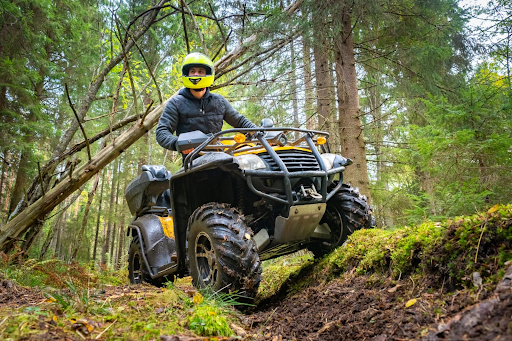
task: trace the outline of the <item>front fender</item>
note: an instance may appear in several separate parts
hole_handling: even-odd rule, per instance
[[[130,230],[139,229],[143,242],[143,251],[145,254],[152,273],[155,274],[159,272],[160,268],[171,263],[171,254],[175,252],[176,249],[175,244],[175,240],[166,236],[160,219],[157,215],[149,214],[150,215],[145,215],[138,218],[130,225]]]

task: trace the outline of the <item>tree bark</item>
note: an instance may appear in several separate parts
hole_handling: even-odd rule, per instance
[[[314,43],[313,44],[313,52],[315,60],[314,66],[316,83],[317,108],[318,120],[318,130],[329,131],[330,129],[330,118],[332,113],[331,100],[332,97],[330,91],[331,83],[328,59],[328,51],[331,50],[325,47],[330,45],[326,36],[327,28],[325,17],[325,9],[323,5],[312,13],[313,21],[315,26],[313,32]]]
[[[0,160],[1,164],[2,162],[2,167],[0,179],[0,229],[3,225],[4,217],[7,212],[3,210],[4,199],[7,200],[6,180],[8,171],[8,167],[7,166],[9,162],[10,158],[10,151],[8,150],[5,152],[4,150],[3,154],[4,160]]]
[[[62,259],[62,244],[61,240],[63,232],[63,228],[66,224],[67,215],[67,211],[65,210],[62,215],[58,221],[57,228],[57,236],[55,245],[54,250],[54,255],[55,255],[60,259]]]
[[[88,216],[93,199],[99,183],[100,174],[99,171],[96,175],[95,180],[91,189],[88,195],[88,200],[84,211],[84,215],[82,221],[81,227],[76,240],[74,249],[70,258],[70,261],[74,261],[76,259],[79,248],[80,248],[83,236],[87,223]]]
[[[293,120],[293,125],[295,128],[299,128],[299,116],[298,105],[297,92],[298,90],[296,82],[297,77],[296,76],[296,66],[295,55],[294,40],[292,40],[290,44],[291,63],[292,67],[292,78],[290,83],[291,85],[290,91],[292,95]],[[295,138],[298,138],[299,134],[298,132],[295,132]]]
[[[108,258],[110,247],[111,241],[111,237],[113,234],[112,228],[114,216],[113,212],[114,206],[114,201],[116,194],[116,183],[117,175],[119,164],[119,159],[117,159],[115,164],[112,169],[112,173],[110,193],[110,198],[108,207],[107,226],[106,233],[104,241],[102,248],[102,254],[101,261],[103,264],[107,264],[109,260]]]
[[[334,34],[336,38],[335,43],[336,71],[338,78],[337,87],[339,118],[339,133],[341,140],[341,147],[343,156],[350,158],[355,162],[347,168],[344,173],[344,182],[350,182],[352,186],[358,187],[361,193],[367,196],[369,202],[371,201],[369,187],[369,181],[366,158],[365,144],[360,115],[357,79],[355,64],[354,49],[351,19],[351,10],[350,5],[339,0],[338,3],[342,8],[340,20],[344,31]]]
[[[116,229],[118,225],[117,222],[118,217],[119,199],[118,201],[119,195],[120,184],[121,170],[121,162],[119,162],[117,172],[116,188],[115,193],[114,213],[113,217],[112,238],[110,248],[110,258],[112,267],[115,268],[116,260],[115,262],[114,255],[114,248],[116,240]]]
[[[18,203],[22,200],[25,195],[30,179],[28,175],[28,170],[31,166],[32,153],[27,150],[23,150],[21,154],[16,175],[15,185],[10,198],[10,202],[9,206],[8,215],[9,216],[14,212]],[[26,143],[30,144],[34,142],[34,137],[32,136],[30,137],[26,137]],[[35,116],[30,114],[31,118],[28,120],[35,121]]]
[[[315,114],[314,111],[313,98],[314,94],[313,91],[313,87],[311,65],[311,51],[309,43],[306,36],[303,34],[303,52],[304,74],[304,81],[305,95],[304,102],[304,111],[306,119],[306,129],[317,130],[314,118]]]
[[[106,171],[103,171],[102,179],[102,183],[100,193],[96,223],[95,235],[93,253],[93,262],[97,261],[96,260],[97,254],[98,241],[99,233],[99,228],[101,215],[103,196],[103,192],[105,180],[105,177]]]
[[[123,214],[123,218],[120,222],[118,245],[117,252],[116,263],[115,269],[120,269],[122,264],[121,261],[123,254],[124,244],[126,232],[125,231],[125,225],[124,216]],[[127,207],[126,200],[124,196],[123,197],[123,207]]]

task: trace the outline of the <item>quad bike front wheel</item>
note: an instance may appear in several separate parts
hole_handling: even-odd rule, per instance
[[[330,252],[335,248],[343,244],[349,236],[355,231],[364,228],[373,228],[375,225],[375,220],[371,211],[371,207],[367,202],[366,197],[361,195],[358,190],[347,184],[342,184],[342,187],[336,195],[328,201],[326,211],[320,223],[321,224],[326,223],[331,231],[331,236],[330,240],[326,241],[312,243],[309,248],[316,257],[320,257]]]
[[[164,286],[162,285],[170,279],[164,277],[152,279],[147,269],[142,255],[142,251],[141,242],[138,236],[134,236],[130,244],[129,250],[128,261],[129,279],[131,284],[137,284],[148,283],[158,287]]]
[[[256,244],[252,238],[253,232],[245,223],[240,213],[235,209],[226,204],[210,203],[197,208],[190,218],[187,234],[189,263],[193,284],[198,288],[210,287],[216,292],[230,293],[235,292],[242,297],[255,298],[261,279],[261,265],[257,251]]]

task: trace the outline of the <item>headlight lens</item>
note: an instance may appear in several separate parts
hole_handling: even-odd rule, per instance
[[[257,156],[252,154],[247,155],[236,156],[235,158],[238,163],[240,168],[243,170],[248,170],[265,169],[266,165],[265,164],[261,158]]]
[[[323,153],[325,154],[321,154],[321,156],[324,162],[325,167],[326,165],[326,170],[329,170],[333,168],[336,155],[335,154],[327,153]]]

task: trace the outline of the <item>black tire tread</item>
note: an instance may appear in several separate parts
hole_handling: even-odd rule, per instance
[[[324,245],[324,243],[312,243],[309,248],[317,258],[323,256],[331,251],[345,242],[349,235],[358,230],[365,228],[373,228],[375,225],[375,220],[372,213],[371,206],[367,203],[366,198],[360,194],[358,190],[347,184],[342,184],[342,187],[328,203],[328,205],[331,205],[339,212],[343,225],[341,233],[342,233],[338,244],[331,244]]]
[[[367,203],[366,198],[359,193],[360,192],[347,184],[342,184],[341,188],[334,198],[340,208],[340,212],[342,216],[345,227],[349,230],[350,234],[357,230],[364,228],[372,228],[374,223],[374,219],[372,219],[372,213],[371,206]]]
[[[194,224],[198,224],[206,226],[209,230],[209,234],[214,241],[214,249],[216,250],[217,260],[221,266],[223,274],[219,278],[218,282],[223,282],[215,284],[213,289],[216,290],[223,288],[225,292],[231,292],[237,289],[237,293],[244,296],[253,298],[256,294],[261,280],[261,265],[254,240],[246,238],[246,234],[253,236],[252,230],[246,225],[242,215],[234,208],[227,204],[213,203],[208,203],[195,210],[195,211],[189,219],[189,228],[187,233],[190,233],[190,229],[194,228]],[[194,285],[197,287],[203,285],[193,276]],[[189,240],[189,260],[195,251],[190,251],[191,245],[191,240]]]

